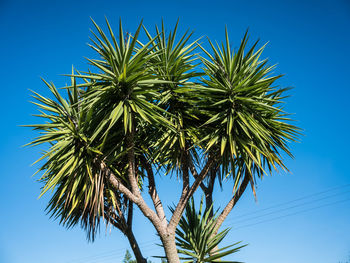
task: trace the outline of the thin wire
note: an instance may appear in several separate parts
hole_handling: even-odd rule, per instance
[[[350,201],[350,197],[342,200],[325,204],[315,207],[310,208],[295,212],[284,215],[269,219],[260,221],[255,223],[243,225],[236,227],[233,228],[236,229],[240,229],[242,228],[254,226],[260,224],[269,222],[288,217],[307,212],[311,211],[325,207],[330,206],[337,204],[342,203],[349,201]],[[109,261],[118,258],[122,257],[124,252],[123,252],[116,255],[112,255],[105,257],[100,257],[96,259],[93,261],[86,261],[84,262],[91,263],[95,263],[104,258],[106,263],[105,259]],[[152,244],[145,245],[141,248],[145,248],[147,249],[143,252],[148,251],[153,250],[153,247],[154,243],[150,243]],[[156,240],[152,241],[148,241],[151,242],[155,242]]]
[[[350,186],[350,184],[346,184],[341,186],[335,187],[330,188],[324,191],[314,193],[314,194],[307,195],[293,200],[280,203],[269,207],[252,212],[246,213],[235,217],[235,219],[248,216],[254,214],[260,213],[260,212],[268,210],[282,206],[286,204],[294,203],[295,202],[313,197],[319,195],[330,192],[340,189],[345,188]]]
[[[74,260],[67,261],[67,263],[77,263],[84,262],[89,263],[93,260],[111,256],[115,256],[116,254],[123,253],[128,249],[126,248],[121,248],[119,249],[118,249],[107,252],[96,254],[92,256],[88,256]],[[148,246],[151,244],[153,245],[157,240],[155,239],[156,240],[151,240],[143,242],[142,245],[140,243],[140,246]]]
[[[350,192],[350,191],[346,191],[346,192],[339,193],[331,195],[313,200],[299,204],[291,206],[285,208],[270,212],[262,214],[257,216],[251,217],[249,217],[245,219],[235,220],[237,218],[233,218],[231,219],[225,221],[227,222],[232,222],[232,224],[253,220],[257,218],[263,217],[269,215],[292,209],[303,206],[311,204],[316,202],[334,197],[340,196],[346,194]],[[268,209],[263,209],[260,211],[266,210]],[[241,218],[240,216],[239,218]]]
[[[256,225],[268,222],[287,217],[292,216],[303,213],[307,212],[321,208],[334,205],[336,204],[345,202],[350,201],[350,198],[346,199],[335,202],[330,203],[307,209],[306,209],[292,213],[281,216],[266,220],[261,221],[251,224],[244,225],[242,226],[236,227],[233,229],[239,229]]]
[[[100,259],[110,260],[123,256],[127,248],[122,248],[105,253],[101,253],[93,256],[81,258],[77,260],[69,261],[66,263],[78,263],[83,261],[85,263],[92,263],[99,262]],[[312,197],[344,188],[350,186],[350,184],[334,187],[324,191],[319,192],[302,197],[286,202],[275,205],[253,212],[244,214],[234,218],[235,219],[245,217],[249,215],[256,214],[264,211],[283,206],[283,205],[292,203]],[[280,216],[270,219],[263,220],[255,223],[243,225],[235,227],[231,224],[229,225],[237,229],[248,227],[267,222],[274,221],[278,219],[283,218],[310,211],[318,209],[324,207],[348,201],[350,200],[350,198],[339,201],[330,203],[310,208]],[[285,208],[272,212],[246,219],[237,221],[238,222],[255,219],[268,215],[277,213],[293,208],[302,206],[307,204],[311,204],[328,198],[341,195],[350,192],[350,190],[342,193],[338,193],[330,196],[324,197],[314,200],[300,204]],[[146,248],[145,252],[150,249],[153,249],[154,242],[160,241],[158,239],[154,239],[140,243],[140,248]],[[230,221],[228,219],[225,223]]]
[[[119,258],[123,257],[124,255],[125,257],[125,252],[124,254],[120,254],[118,257],[118,258],[116,257],[107,259],[106,261],[104,260],[103,262],[105,263],[110,262],[114,262]],[[143,254],[146,254],[151,252],[155,250],[154,249],[153,247],[149,247],[149,246],[145,249],[141,248]],[[150,257],[154,257],[156,255],[154,255],[147,258],[148,260]],[[152,245],[154,245],[153,243]]]
[[[104,256],[100,257],[90,260],[88,260],[83,262],[90,263],[95,263],[100,262],[101,259],[106,260],[110,260],[123,257],[125,255],[125,251],[128,249],[121,249],[123,250],[119,252],[112,255]],[[153,241],[152,243],[148,244],[149,245],[145,245],[141,248],[145,248],[145,247],[149,248],[149,247],[154,245]]]

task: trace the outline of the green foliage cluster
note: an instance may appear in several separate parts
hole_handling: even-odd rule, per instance
[[[247,245],[239,245],[239,242],[224,247],[218,248],[218,247],[229,232],[229,228],[225,229],[218,233],[216,233],[217,218],[215,216],[211,217],[211,213],[212,207],[203,210],[203,197],[201,201],[199,209],[197,212],[194,201],[195,199],[191,198],[182,217],[176,230],[176,243],[178,247],[178,252],[183,255],[180,259],[185,260],[182,262],[191,263],[220,262],[235,263],[239,263],[235,261],[223,261],[222,258],[226,256],[237,252]],[[213,252],[216,247],[217,249]]]
[[[126,250],[123,261],[121,262],[124,263],[137,263],[137,260],[133,259],[131,253],[130,254],[129,250]],[[161,263],[165,263],[167,262],[163,259],[162,258]],[[153,263],[152,261],[148,260],[147,263]]]
[[[141,23],[134,34],[125,34],[120,21],[117,37],[106,19],[107,34],[94,22],[95,30],[90,46],[97,53],[97,58],[87,59],[92,68],[89,72],[71,71],[71,84],[64,87],[67,95],[62,95],[53,83],[44,81],[53,94],[53,100],[33,91],[34,102],[41,112],[37,116],[43,119],[43,123],[31,125],[40,134],[29,145],[49,144],[49,148],[38,161],[44,161],[38,171],[43,173],[40,180],[43,184],[42,195],[49,191],[53,192],[47,208],[49,213],[67,227],[79,224],[87,231],[89,238],[94,239],[102,220],[112,223],[124,232],[129,227],[124,216],[130,209],[129,203],[139,199],[138,191],[143,191],[145,179],[151,183],[150,170],[163,170],[165,174],[173,172],[184,177],[184,185],[188,184],[188,170],[192,172],[196,180],[202,180],[194,170],[211,166],[220,167],[222,177],[226,176],[232,179],[234,192],[244,176],[249,176],[249,181],[254,191],[255,179],[277,168],[287,169],[283,163],[282,154],[291,155],[287,143],[297,139],[300,129],[291,124],[289,114],[282,109],[286,88],[281,88],[275,83],[282,75],[273,75],[274,66],[268,65],[268,61],[260,58],[264,46],[256,50],[257,42],[247,49],[248,35],[244,36],[238,49],[232,49],[227,31],[225,43],[215,45],[209,39],[210,51],[206,50],[197,40],[190,41],[192,34],[187,32],[176,41],[178,25],[166,35],[164,25],[152,35]],[[213,240],[206,240],[213,246],[226,235],[224,230]],[[210,222],[203,217],[196,224],[208,223],[209,228],[204,231],[210,231]],[[142,42],[139,34],[143,31],[147,40]],[[132,182],[133,176],[137,178],[136,189]],[[187,199],[194,191],[187,193]],[[208,249],[201,246],[195,249]],[[186,213],[194,212],[189,208]],[[183,228],[186,222],[182,220]]]
[[[126,252],[123,260],[122,263],[137,263],[137,261],[133,259],[132,260],[132,256],[129,251],[130,250],[126,250]]]

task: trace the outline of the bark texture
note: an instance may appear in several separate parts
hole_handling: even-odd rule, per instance
[[[170,263],[180,263],[180,260],[178,255],[176,246],[175,241],[175,233],[168,233],[166,234],[161,236],[162,244],[163,244],[167,259],[167,262]]]

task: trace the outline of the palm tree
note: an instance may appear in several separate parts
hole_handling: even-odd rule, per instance
[[[215,175],[217,170],[221,170],[222,175],[230,175],[234,182],[234,190],[243,192],[248,182],[254,188],[254,177],[263,175],[264,170],[279,166],[284,167],[279,151],[288,152],[287,141],[296,139],[298,128],[290,124],[288,118],[279,105],[283,100],[284,89],[276,88],[273,82],[280,77],[269,77],[272,68],[267,65],[267,61],[258,61],[262,50],[254,51],[255,44],[245,55],[244,51],[247,41],[245,37],[237,53],[231,52],[227,33],[226,48],[213,48],[213,55],[202,48],[208,59],[199,57],[195,50],[199,47],[197,41],[189,42],[191,34],[186,33],[176,42],[177,26],[166,36],[164,26],[153,36],[144,28],[148,40],[144,43],[139,40],[142,22],[133,35],[124,35],[121,21],[117,38],[106,19],[108,35],[93,21],[96,30],[90,46],[100,57],[87,60],[94,70],[86,72],[75,71],[71,74],[72,84],[66,87],[68,94],[66,99],[61,95],[52,83],[45,82],[56,99],[50,99],[34,93],[38,105],[41,110],[39,117],[46,119],[46,123],[30,125],[41,133],[29,145],[49,144],[49,149],[38,161],[45,161],[39,170],[44,172],[40,180],[44,184],[41,195],[52,189],[53,194],[48,205],[48,212],[68,228],[80,224],[87,232],[90,239],[94,238],[103,220],[121,230],[128,238],[138,262],[145,262],[132,232],[132,206],[136,205],[153,225],[161,240],[168,262],[179,262],[175,238],[175,232],[187,203],[199,186],[204,187],[203,181],[209,175]],[[174,173],[181,177],[183,184],[180,196],[171,218],[167,219],[157,190],[154,169],[168,173]],[[146,187],[155,209],[145,202],[144,196]],[[198,72],[198,62],[204,66],[204,72]],[[220,227],[224,213],[215,222]],[[191,173],[195,180],[190,183]]]

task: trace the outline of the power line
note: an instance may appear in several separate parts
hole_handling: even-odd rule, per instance
[[[245,219],[235,220],[237,218],[233,218],[231,219],[225,221],[227,222],[232,222],[232,224],[234,224],[242,222],[254,220],[254,219],[277,213],[288,210],[303,206],[315,203],[316,202],[323,200],[328,199],[346,194],[350,192],[350,191],[346,191],[346,192],[339,193],[324,197],[314,200],[306,202],[292,206],[287,207],[279,210],[266,213],[257,216],[251,217],[249,217]],[[263,209],[260,211],[265,211],[268,209]],[[242,215],[241,217],[238,218],[242,218]],[[255,214],[259,212],[254,213]]]
[[[273,221],[283,218],[288,217],[307,212],[333,205],[350,201],[350,198],[349,198],[338,201],[329,203],[314,207],[298,211],[273,218],[260,221],[250,224],[243,225],[236,227],[233,228],[235,229],[239,229],[256,225]],[[90,263],[94,263],[98,262],[102,259],[104,259],[104,262],[116,259],[118,257],[122,257],[125,250],[125,248],[122,253],[120,253],[102,257],[98,257],[92,261],[88,260],[83,262]],[[141,246],[141,248],[143,248],[148,247],[142,252],[153,250],[152,246],[155,244],[152,242],[156,242],[156,240],[152,241],[148,241],[147,243],[149,244]]]
[[[125,254],[125,251],[128,249],[120,249],[119,252],[115,252],[114,254],[98,257],[94,259],[90,260],[87,260],[83,262],[90,263],[95,263],[100,262],[101,259],[105,260],[103,261],[108,260],[106,261],[118,258],[122,258]],[[149,248],[154,245],[154,242],[150,243],[146,245],[144,245],[140,248],[142,249],[146,247],[147,248]]]
[[[241,218],[279,207],[293,203],[326,193],[332,192],[339,189],[345,188],[350,186],[350,184],[340,186],[331,188],[324,191],[319,192],[301,197],[290,201],[285,202],[252,212],[244,214],[234,218],[234,219]],[[77,263],[81,262],[88,263],[94,263],[98,262],[102,259],[109,261],[117,257],[121,257],[124,255],[126,248],[122,248],[105,253],[101,253],[90,257],[81,258],[77,260],[69,261],[66,263]],[[350,198],[326,204],[306,209],[299,211],[276,217],[269,219],[264,220],[250,224],[234,227],[234,229],[238,229],[252,226],[263,223],[277,220],[283,218],[310,211],[329,206],[336,204],[345,202],[350,200]],[[243,220],[236,221],[235,223],[240,222],[247,221],[255,219],[269,215],[278,213],[283,211],[313,203],[326,199],[345,194],[350,192],[350,191],[346,191],[346,192],[334,194],[332,195],[320,198],[300,204],[278,210],[253,217]],[[150,246],[154,246],[154,242],[160,241],[158,239],[154,239],[139,244],[143,251],[149,251],[149,249],[154,249]],[[233,220],[226,220],[225,223],[231,221]],[[146,248],[145,250],[142,248]]]
[[[118,257],[117,256],[103,260],[103,263],[112,262],[116,262],[116,260],[117,258],[121,258],[126,254],[119,254]],[[149,247],[149,246],[145,249],[141,248],[143,254],[148,253],[154,251],[154,248],[153,247]],[[149,259],[149,258],[150,257],[146,258]],[[152,246],[154,245],[153,243]],[[154,254],[153,256],[155,256]],[[98,260],[97,262],[99,262]]]
[[[254,214],[260,213],[260,212],[272,209],[283,206],[284,205],[296,202],[316,196],[324,194],[324,193],[333,192],[333,191],[349,187],[350,185],[350,184],[346,184],[346,185],[339,186],[330,188],[326,190],[314,193],[309,195],[303,196],[299,198],[284,202],[271,206],[266,208],[251,212],[236,216],[235,219],[245,217]]]
[[[99,259],[112,256],[116,256],[120,254],[120,253],[124,253],[127,249],[128,248],[121,248],[119,249],[118,249],[107,252],[96,254],[92,256],[88,256],[74,260],[67,261],[66,263],[81,263],[79,262],[90,263],[95,262],[95,260],[99,260]],[[153,245],[156,240],[151,240],[143,242],[141,246],[148,246],[151,244]]]
[[[291,216],[307,212],[321,208],[328,206],[331,206],[336,204],[341,203],[348,201],[350,201],[350,198],[342,200],[335,202],[334,202],[319,206],[303,210],[288,214],[270,219],[261,221],[251,224],[245,225],[238,227],[237,227],[233,229],[238,229],[253,226],[258,224],[267,223],[265,222],[275,221],[275,220]]]

